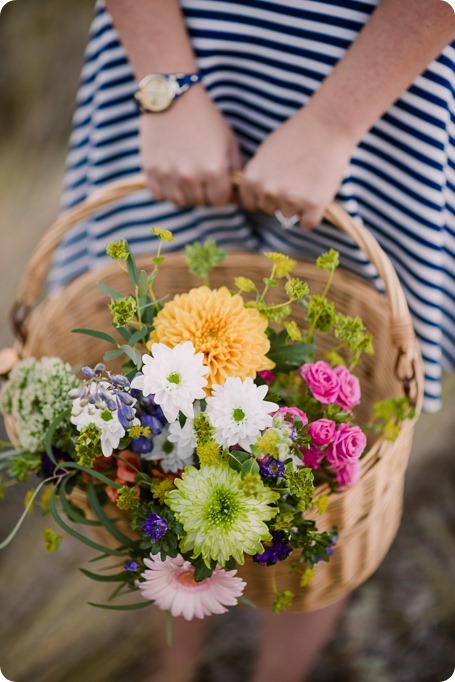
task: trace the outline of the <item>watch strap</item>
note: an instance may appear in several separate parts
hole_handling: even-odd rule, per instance
[[[172,74],[175,78],[175,80],[178,86],[178,89],[176,93],[176,97],[180,95],[187,91],[192,85],[194,85],[202,80],[201,72],[191,73],[187,74],[183,73]]]

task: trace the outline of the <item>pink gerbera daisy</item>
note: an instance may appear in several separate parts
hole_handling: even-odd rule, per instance
[[[237,599],[243,592],[246,583],[240,577],[235,577],[236,570],[227,571],[217,567],[211,576],[197,583],[194,578],[194,567],[180,555],[175,558],[168,557],[162,562],[158,556],[151,556],[150,560],[145,558],[144,563],[150,569],[141,574],[144,581],[139,584],[143,597],[153,601],[160,609],[170,611],[173,617],[182,616],[188,621],[194,618],[201,618],[213,614],[220,614],[227,611],[226,606],[233,606],[237,604]]]

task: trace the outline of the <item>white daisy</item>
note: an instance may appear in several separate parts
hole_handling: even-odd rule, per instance
[[[114,449],[118,447],[120,441],[125,435],[125,430],[118,419],[117,410],[111,411],[106,408],[102,409],[92,404],[88,403],[83,407],[80,406],[80,400],[75,398],[74,402],[72,415],[70,420],[77,428],[79,432],[89,424],[93,424],[99,428],[101,432],[101,442],[102,452],[105,457],[111,456]],[[138,419],[131,420],[131,426],[140,424]]]
[[[212,390],[212,396],[207,399],[207,415],[215,430],[215,440],[222,447],[228,447],[237,444],[251,453],[251,445],[255,443],[261,431],[272,426],[272,414],[279,408],[277,404],[263,400],[268,390],[268,385],[256,386],[251,378],[243,379],[229,377],[223,385],[213,385]]]
[[[173,424],[164,428],[162,432],[153,439],[153,450],[142,457],[149,460],[159,460],[162,470],[166,473],[170,472],[175,473],[194,463],[193,455],[196,445],[196,439],[194,435],[193,424],[193,420],[188,420],[183,428],[181,428],[178,419]]]
[[[154,394],[154,402],[160,406],[167,421],[171,423],[175,421],[180,410],[187,418],[192,419],[194,415],[193,406],[194,401],[205,397],[204,387],[208,384],[205,376],[210,371],[203,363],[203,353],[196,353],[193,345],[189,340],[172,348],[160,343],[151,344],[151,355],[143,355],[143,362],[142,375],[135,378],[131,383],[131,387],[142,391],[145,396]]]

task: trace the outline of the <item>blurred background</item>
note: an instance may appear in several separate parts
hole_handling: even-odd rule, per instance
[[[438,415],[425,415],[419,422],[407,480],[403,522],[397,538],[381,569],[351,597],[337,632],[312,675],[312,682],[440,682],[449,678],[455,666],[455,506],[454,410],[455,404],[455,383],[453,375],[444,382],[445,407]],[[83,54],[93,8],[93,0],[17,0],[6,5],[0,16],[0,320],[0,349],[13,343],[6,318],[23,268],[41,235],[57,216],[67,142]],[[91,608],[86,601],[101,601],[105,595],[102,584],[91,582],[76,570],[91,557],[91,551],[67,537],[56,554],[46,554],[42,541],[42,529],[53,524],[37,510],[27,520],[13,544],[0,555],[0,668],[7,679],[16,682],[147,682],[154,679],[151,673],[157,638],[158,618],[153,608],[131,613],[112,613]],[[202,654],[201,682],[234,682],[246,679],[252,667],[259,633],[257,613],[241,608],[232,614],[210,619],[208,635]],[[6,499],[1,502],[0,539],[7,535],[22,512],[25,494],[34,486],[34,481],[6,490]],[[277,643],[277,657],[283,654]]]

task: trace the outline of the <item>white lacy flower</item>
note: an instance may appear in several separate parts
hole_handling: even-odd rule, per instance
[[[207,367],[203,365],[203,353],[196,353],[193,345],[189,340],[172,348],[160,343],[152,344],[151,349],[152,356],[143,354],[143,375],[134,378],[131,383],[131,387],[142,391],[145,396],[154,395],[154,402],[160,406],[167,421],[171,423],[175,421],[180,410],[188,418],[192,419],[194,415],[193,406],[194,401],[205,397],[204,387],[208,384],[205,376],[209,371]]]
[[[256,386],[251,378],[243,379],[229,377],[223,385],[213,385],[212,390],[212,396],[207,399],[207,415],[215,430],[215,440],[222,447],[228,447],[237,444],[249,452],[252,444],[256,441],[261,431],[272,426],[272,413],[279,409],[277,404],[263,400],[268,390],[268,385]]]
[[[166,473],[170,472],[175,473],[194,463],[193,455],[196,445],[196,440],[193,428],[193,420],[188,419],[182,430],[178,419],[169,426],[165,427],[162,432],[153,438],[153,447],[152,451],[141,456],[145,459],[150,460],[159,460],[162,470]]]

